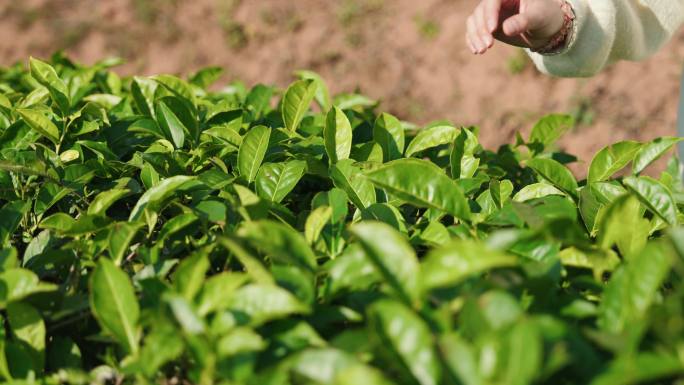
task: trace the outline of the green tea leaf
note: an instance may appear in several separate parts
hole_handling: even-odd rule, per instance
[[[356,224],[351,228],[351,232],[358,238],[365,251],[368,258],[383,277],[392,290],[399,298],[410,306],[414,306],[419,302],[422,291],[420,284],[419,271],[420,267],[415,253],[403,235],[388,225],[380,222],[367,221]]]
[[[29,148],[29,146],[40,138],[41,134],[37,131],[32,129],[29,125],[24,123],[25,122],[18,121],[6,128],[0,135],[0,149],[5,150],[9,149],[22,150]]]
[[[469,207],[462,191],[458,185],[444,174],[440,169],[430,162],[416,159],[403,159],[388,163],[380,167],[365,173],[366,177],[378,187],[385,189],[390,193],[418,207],[425,207],[440,210],[460,219],[468,219],[470,215]]]
[[[328,113],[326,119],[326,123],[323,135],[324,139],[326,152],[332,165],[340,160],[348,159],[350,155],[352,143],[352,127],[347,117],[342,110],[334,106]]]
[[[330,281],[329,292],[333,295],[344,289],[353,290],[362,290],[367,288],[372,284],[380,280],[381,276],[374,266],[374,264],[366,255],[363,248],[357,244],[350,244],[340,255],[325,266],[329,276]]]
[[[118,222],[110,226],[108,241],[110,259],[118,266],[120,266],[128,250],[130,245],[142,224],[138,223]]]
[[[249,183],[255,180],[257,173],[267,151],[271,132],[270,128],[263,126],[256,126],[249,130],[243,139],[242,143],[239,148],[238,157],[238,169],[241,175],[245,177]]]
[[[194,91],[193,91],[191,86],[185,81],[177,77],[170,75],[157,75],[150,78],[161,85],[166,89],[176,96],[186,101],[189,107],[194,110],[196,103]]]
[[[277,286],[273,286],[260,284],[248,284],[235,291],[234,295],[229,298],[228,303],[228,308],[239,314],[246,316],[250,325],[257,326],[271,320],[277,319],[296,314],[307,314],[310,310],[307,306],[303,304],[289,292]]]
[[[80,157],[80,153],[78,151],[74,150],[66,150],[59,155],[60,159],[63,163],[67,163],[76,160]]]
[[[263,264],[255,257],[249,253],[236,241],[232,239],[223,237],[219,239],[219,240],[224,247],[231,252],[244,268],[253,281],[260,284],[271,285],[275,284],[275,280]]]
[[[344,191],[352,202],[360,209],[364,209],[376,201],[376,193],[373,184],[365,178],[359,169],[354,166],[354,161],[350,159],[340,161],[332,166],[330,172],[330,176],[335,186]]]
[[[218,80],[224,73],[224,69],[220,67],[214,66],[202,68],[191,76],[189,79],[190,83],[202,88],[207,88]]]
[[[371,325],[383,344],[394,351],[408,369],[417,382],[422,385],[436,385],[441,383],[441,368],[434,350],[430,330],[422,319],[401,303],[390,300],[381,300],[371,305],[368,311]]]
[[[0,272],[2,272],[10,269],[20,267],[17,250],[14,248],[5,248],[0,250]]]
[[[612,361],[609,367],[592,381],[590,385],[632,385],[655,382],[661,379],[668,381],[666,378],[680,376],[684,373],[684,365],[682,365],[681,360],[663,352],[659,353],[646,352],[636,354],[624,355]]]
[[[348,368],[356,366],[360,364],[353,356],[339,350],[331,348],[322,348],[312,349],[314,348],[302,351],[295,356],[292,371],[303,378],[313,381],[312,383],[334,385],[337,377],[345,372]]]
[[[534,199],[536,199],[551,195],[565,196],[565,193],[554,186],[546,182],[541,182],[539,183],[531,184],[524,187],[511,199],[516,202],[525,202]]]
[[[134,77],[131,83],[131,93],[136,106],[140,113],[146,116],[151,117],[155,116],[154,105],[154,98],[155,92],[158,86],[158,83],[151,79],[140,77]]]
[[[352,147],[351,158],[357,161],[362,162],[370,162],[383,163],[383,152],[382,148],[378,143],[374,142],[367,142],[360,145],[355,145]]]
[[[230,331],[219,340],[217,346],[217,353],[222,357],[234,356],[243,353],[263,351],[268,345],[266,341],[261,336],[251,329],[246,327],[239,327]]]
[[[123,369],[125,373],[141,373],[149,377],[154,377],[159,369],[168,362],[178,358],[182,354],[185,347],[182,337],[177,331],[176,328],[168,323],[165,323],[160,325],[156,325],[146,337],[144,346],[143,346],[137,359],[127,361]]]
[[[54,68],[49,64],[33,58],[30,58],[29,65],[32,77],[42,85],[47,88],[51,97],[60,109],[64,115],[68,115],[70,108],[71,101],[70,103],[69,93],[66,85],[62,79],[60,79]]]
[[[127,274],[120,270],[109,260],[102,258],[98,263],[90,278],[90,304],[93,314],[102,328],[113,336],[127,351],[135,354],[138,350],[138,343],[139,335],[138,324],[140,311],[133,287]]]
[[[160,209],[165,200],[175,194],[177,189],[185,183],[194,179],[194,177],[190,176],[177,175],[163,180],[156,185],[145,192],[140,198],[132,210],[128,221],[137,221],[143,214],[147,210],[155,211]]]
[[[362,383],[366,385],[391,385],[392,383],[383,375],[381,371],[372,367],[363,365],[358,365],[345,368],[345,370],[337,374],[334,384],[337,385],[356,385]]]
[[[8,303],[21,300],[34,294],[51,292],[57,289],[56,285],[40,282],[38,276],[30,270],[19,268],[11,268],[0,273],[0,308],[4,308]]]
[[[266,163],[261,166],[256,177],[256,190],[259,196],[272,202],[280,203],[296,186],[304,174],[307,166],[305,161],[294,160],[284,163]]]
[[[200,250],[193,255],[183,260],[179,265],[174,274],[174,286],[176,290],[182,297],[188,301],[192,301],[199,291],[201,290],[204,283],[204,278],[210,265],[206,250]]]
[[[665,137],[661,138],[658,138],[644,145],[637,153],[633,163],[633,174],[639,174],[647,167],[666,153],[678,143],[684,139],[684,138],[672,137]]]
[[[465,385],[475,385],[483,383],[480,374],[476,354],[473,348],[456,333],[452,333],[442,336],[439,342],[439,347],[444,353],[444,357],[447,368]]]
[[[165,293],[162,299],[168,306],[176,321],[185,333],[191,336],[205,333],[206,329],[206,325],[196,312],[192,305],[183,296],[171,293]]]
[[[184,214],[181,214],[170,219],[165,223],[161,229],[158,234],[158,242],[162,242],[170,237],[176,233],[196,223],[199,219],[196,214],[192,213],[188,213]]]
[[[21,220],[30,208],[30,203],[22,201],[15,201],[5,204],[0,211],[0,217],[3,221],[0,221],[0,246],[5,246],[8,242],[20,224]]]
[[[530,134],[528,146],[536,153],[541,153],[563,136],[567,131],[573,127],[575,123],[573,117],[568,115],[564,115],[552,114],[553,115],[548,115],[538,121],[533,128]]]
[[[60,132],[56,125],[42,113],[36,110],[22,109],[16,109],[17,113],[22,117],[28,126],[48,139],[54,144],[58,144],[60,139]]]
[[[420,131],[410,143],[406,149],[405,156],[407,158],[427,149],[453,142],[459,134],[459,130],[455,127],[447,125],[438,125],[432,127],[426,128]]]
[[[489,250],[484,245],[471,241],[455,240],[440,248],[431,251],[421,265],[421,280],[426,289],[430,289],[456,285],[471,276],[497,268],[514,266],[518,263],[516,258],[497,251]]]
[[[640,251],[646,244],[649,235],[650,225],[649,221],[644,218],[642,207],[637,198],[631,194],[627,194],[618,198],[608,207],[600,220],[598,234],[599,235],[598,242],[602,248],[608,249],[616,243],[619,250],[622,255],[627,258],[636,252]]]
[[[266,86],[262,84],[257,84],[249,93],[245,99],[245,105],[248,110],[252,112],[252,113],[255,118],[259,118],[263,112],[269,108],[270,102],[273,95],[273,88]]]
[[[473,156],[479,145],[477,138],[473,132],[467,128],[463,128],[455,139],[452,151],[450,155],[451,177],[455,179],[472,178],[477,170],[480,160]]]
[[[312,71],[304,70],[300,70],[295,73],[300,79],[305,80],[311,79],[316,83],[317,89],[315,94],[315,98],[317,102],[321,108],[324,112],[330,110],[332,107],[332,100],[327,86],[323,78],[318,74]]]
[[[323,229],[332,217],[333,211],[330,206],[325,205],[316,208],[308,216],[306,221],[304,234],[307,241],[310,245],[314,245],[317,240],[318,240]]]
[[[634,141],[624,141],[606,147],[597,153],[593,159],[590,166],[587,179],[589,183],[607,180],[613,175],[631,162],[642,147],[642,144]]]
[[[599,203],[606,205],[612,203],[614,200],[627,193],[627,189],[620,184],[619,182],[615,181],[609,182],[596,182],[589,184],[589,188],[591,192],[595,197]]]
[[[656,298],[658,291],[669,271],[672,261],[670,248],[664,242],[650,244],[641,252],[614,273],[604,292],[599,308],[599,324],[603,330],[614,333],[620,333],[648,315],[648,310]]]
[[[606,208],[597,198],[589,186],[584,186],[579,191],[579,198],[580,196],[578,207],[583,221],[587,230],[592,237],[596,236],[600,217]]]
[[[104,215],[109,207],[111,207],[115,202],[131,193],[130,189],[116,188],[115,189],[107,190],[102,192],[95,197],[88,208],[88,215]]]
[[[185,132],[190,131],[185,126],[178,116],[163,100],[157,103],[155,108],[157,121],[164,133],[166,138],[173,143],[176,149],[183,148],[185,141]]]
[[[533,158],[527,162],[526,165],[534,170],[546,180],[569,195],[576,198],[578,186],[577,182],[569,169],[568,169],[558,162],[552,159]]]
[[[560,251],[559,257],[563,265],[578,268],[583,268],[590,269],[594,272],[594,277],[597,281],[601,280],[605,272],[612,272],[621,264],[621,260],[615,252],[611,250],[582,250],[572,247]]]
[[[72,223],[70,227],[61,230],[62,234],[70,236],[81,236],[102,230],[109,226],[112,221],[111,219],[103,216],[85,215],[81,215],[77,220]]]
[[[43,370],[45,361],[46,335],[46,329],[45,324],[40,314],[34,307],[22,302],[13,302],[7,305],[7,318],[13,334],[16,339],[25,343],[31,348],[30,353],[35,370],[39,372]]]
[[[314,98],[319,87],[316,81],[310,79],[295,81],[286,91],[282,103],[282,118],[286,128],[290,131],[295,132],[309,108],[311,103]]]
[[[201,316],[217,311],[224,310],[228,304],[227,300],[234,294],[236,290],[248,281],[248,275],[241,273],[229,272],[225,272],[213,276],[207,279],[202,285],[198,301],[198,305],[197,312]]]
[[[504,383],[513,385],[517,384],[522,385],[531,384],[538,375],[544,356],[544,348],[542,339],[539,331],[537,327],[534,323],[528,321],[516,324],[511,332],[508,341],[508,350],[507,365],[505,369],[505,378]]]
[[[247,239],[257,247],[276,259],[287,263],[291,263],[312,270],[317,266],[316,257],[302,235],[285,225],[276,222],[266,221],[253,221],[244,223],[238,231],[239,236]]]
[[[372,220],[386,223],[402,233],[407,233],[407,227],[404,219],[399,209],[389,204],[383,203],[377,203],[372,205],[371,205],[361,212],[362,219],[367,220]]]
[[[10,111],[12,107],[12,103],[10,101],[4,94],[0,94],[0,112],[2,112],[6,114]]]
[[[383,151],[383,158],[385,162],[401,158],[404,151],[405,141],[405,136],[404,129],[400,121],[395,117],[386,113],[382,113],[376,120],[373,129],[373,140],[381,146]]]
[[[628,177],[623,180],[623,184],[632,191],[647,208],[666,222],[673,226],[677,224],[677,206],[672,194],[661,182],[649,177]]]

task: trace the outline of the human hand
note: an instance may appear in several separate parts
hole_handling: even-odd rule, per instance
[[[508,44],[535,49],[546,46],[554,36],[558,34],[564,25],[564,13],[557,0],[482,0],[467,21],[466,42],[473,54],[482,54],[492,47],[495,39],[499,40]]]

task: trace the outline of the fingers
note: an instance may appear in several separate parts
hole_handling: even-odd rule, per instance
[[[522,14],[518,14],[507,19],[503,24],[503,30],[504,34],[510,37],[518,36],[522,34],[528,30],[530,22],[528,16],[523,13]]]
[[[481,54],[487,51],[494,43],[494,39],[493,32],[498,28],[498,21],[501,4],[501,0],[483,0],[468,19],[467,26],[466,42],[470,49],[475,54]]]
[[[486,0],[483,2],[487,31],[491,34],[497,29],[498,25],[500,11],[502,4],[501,0]]]
[[[491,33],[488,29],[487,24],[487,18],[486,11],[484,8],[484,1],[481,6],[482,10],[476,14],[475,21],[477,30],[479,34],[480,39],[485,43],[485,49],[482,53],[493,45],[494,39]]]
[[[467,23],[467,41],[471,49],[472,53],[477,54],[483,53],[486,50],[487,46],[481,38],[480,33],[477,26],[477,19],[475,13],[468,18]]]

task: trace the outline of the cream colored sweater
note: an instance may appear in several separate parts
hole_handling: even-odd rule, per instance
[[[574,30],[566,48],[557,55],[543,55],[527,52],[541,72],[556,76],[569,77],[587,77],[595,74],[611,63],[621,60],[642,60],[656,52],[661,46],[665,44],[684,22],[684,0],[567,0],[572,4],[576,17]]]

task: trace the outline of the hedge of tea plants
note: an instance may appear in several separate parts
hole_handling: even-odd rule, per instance
[[[478,129],[440,120],[421,128],[376,111],[377,103],[357,93],[331,96],[320,76],[303,70],[286,90],[263,85],[248,88],[238,82],[219,88],[220,68],[207,68],[185,79],[169,75],[122,78],[109,69],[118,62],[111,60],[84,67],[57,53],[49,63],[35,59],[0,71],[0,379],[17,384],[294,384],[367,385],[682,384],[684,376],[684,228],[684,189],[680,164],[674,157],[662,173],[648,166],[671,151],[679,139],[666,136],[649,142],[623,141],[604,148],[585,163],[587,179],[577,180],[567,166],[578,159],[557,149],[555,142],[575,124],[567,115],[544,116],[527,134],[496,150],[484,149],[478,141]]]

